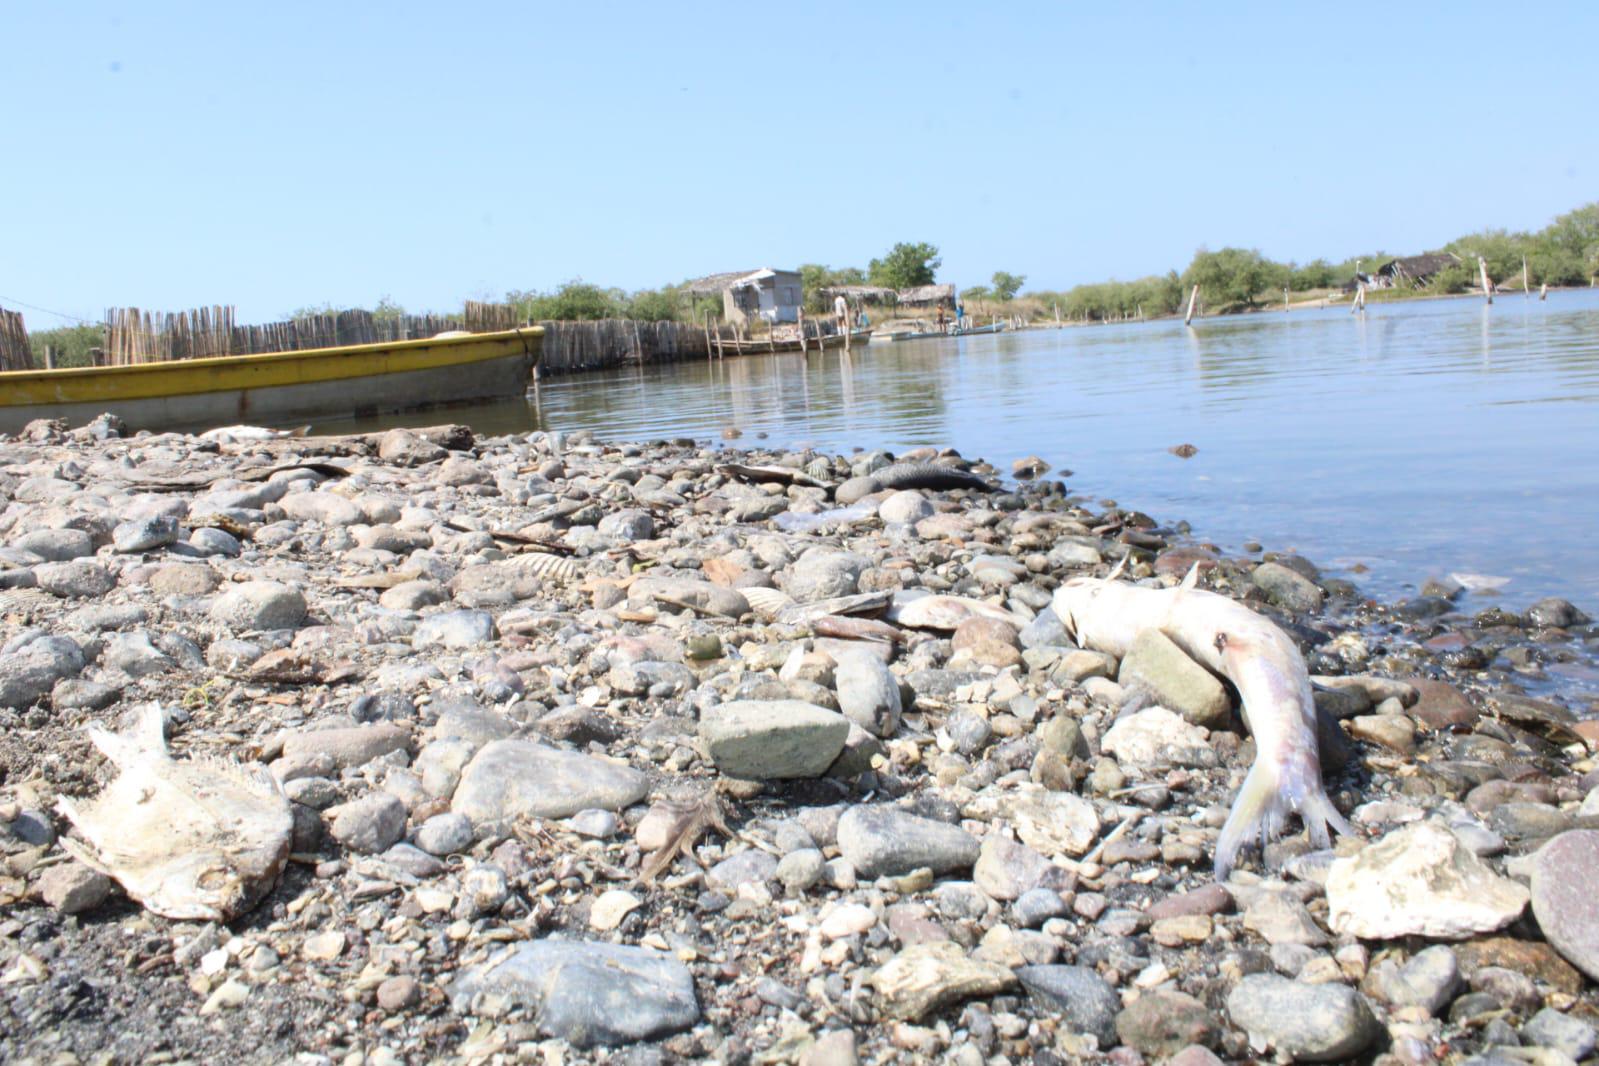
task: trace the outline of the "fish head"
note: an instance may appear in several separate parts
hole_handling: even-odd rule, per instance
[[[148,908],[166,917],[183,920],[227,921],[249,910],[269,891],[276,879],[274,869],[270,874],[249,856],[234,856],[206,847],[180,855],[151,872],[138,896]]]

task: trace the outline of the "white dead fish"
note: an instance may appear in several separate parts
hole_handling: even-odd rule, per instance
[[[948,595],[930,595],[902,601],[898,597],[885,615],[887,620],[904,627],[952,631],[971,618],[988,618],[1006,622],[1020,628],[1028,625],[1028,620],[1005,609],[980,600]]]
[[[1464,588],[1474,592],[1487,592],[1496,591],[1508,585],[1512,579],[1504,577],[1463,572],[1454,572],[1448,576]]]
[[[82,863],[117,880],[130,896],[155,913],[174,919],[227,921],[250,910],[273,888],[289,856],[293,822],[289,801],[265,767],[251,767],[216,759],[173,760],[166,749],[160,705],[152,704],[142,710],[134,727],[123,735],[92,726],[87,730],[93,743],[114,765],[118,774],[98,797],[81,805],[62,797],[56,806],[84,839],[62,838],[63,846]]]
[[[286,430],[244,425],[234,425],[211,429],[199,435],[203,439],[223,443],[243,443],[305,437],[312,428],[308,425]]]
[[[1181,647],[1191,658],[1231,681],[1240,693],[1245,720],[1255,739],[1257,754],[1219,837],[1213,865],[1217,881],[1225,881],[1242,844],[1258,836],[1264,842],[1281,835],[1288,813],[1297,811],[1318,848],[1330,844],[1329,826],[1344,834],[1353,831],[1326,795],[1321,775],[1312,689],[1303,657],[1287,634],[1266,618],[1224,596],[1195,588],[1197,566],[1176,589],[1143,588],[1108,578],[1077,578],[1055,591],[1052,606],[1068,633],[1083,647],[1124,657],[1142,631],[1156,628]]]

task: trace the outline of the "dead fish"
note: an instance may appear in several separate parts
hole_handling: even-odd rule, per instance
[[[905,627],[952,631],[968,620],[979,617],[1000,620],[1021,628],[1028,624],[1028,620],[1005,609],[980,600],[948,595],[929,595],[902,601],[897,599],[885,616],[887,620]]]
[[[783,591],[777,589],[761,587],[752,587],[740,590],[754,612],[764,620],[769,621],[776,620],[782,611],[795,605],[795,601]]]
[[[729,463],[718,466],[717,471],[740,480],[756,483],[771,483],[823,488],[829,487],[828,483],[818,480],[799,470],[787,467],[766,465],[761,466]]]
[[[155,913],[174,919],[227,921],[250,910],[273,889],[289,855],[293,824],[290,805],[276,779],[263,767],[205,758],[178,761],[170,758],[163,735],[163,714],[157,703],[144,707],[131,731],[120,735],[91,725],[88,736],[118,772],[99,797],[80,805],[64,797],[56,805],[84,839],[62,838],[62,845],[80,862],[117,880],[130,896]]]
[[[312,428],[308,425],[286,430],[244,425],[234,425],[211,429],[199,435],[201,439],[215,441],[221,443],[240,443],[305,437]]]
[[[1306,665],[1292,639],[1271,621],[1226,597],[1196,588],[1197,564],[1178,587],[1162,589],[1140,587],[1108,578],[1076,578],[1055,591],[1052,606],[1067,631],[1081,647],[1125,657],[1141,631],[1157,628],[1196,661],[1232,682],[1240,694],[1245,722],[1255,738],[1257,753],[1218,840],[1213,866],[1217,881],[1225,881],[1242,845],[1258,837],[1262,844],[1282,834],[1288,813],[1298,812],[1317,848],[1330,845],[1329,827],[1345,834],[1353,831],[1326,794],[1322,780],[1313,695]]]
[[[863,640],[904,644],[908,639],[905,633],[896,626],[878,620],[829,614],[815,619],[811,623],[812,632],[817,636],[853,640]]]
[[[570,559],[539,552],[528,552],[515,557],[515,565],[530,572],[537,577],[552,579],[564,583],[569,583],[577,580],[580,574],[577,564]]]

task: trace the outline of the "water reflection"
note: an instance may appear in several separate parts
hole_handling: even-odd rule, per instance
[[[449,413],[487,433],[589,428],[615,439],[689,436],[711,441],[729,424],[744,431],[740,444],[786,448],[803,441],[830,451],[948,444],[1007,469],[1012,460],[1034,454],[1074,471],[1073,489],[1115,498],[1166,519],[1187,518],[1201,536],[1232,549],[1254,537],[1274,549],[1296,548],[1335,568],[1360,563],[1371,569],[1356,580],[1377,595],[1394,595],[1430,576],[1463,569],[1512,577],[1501,600],[1519,605],[1543,595],[1562,594],[1599,614],[1599,559],[1591,546],[1599,516],[1599,293],[1553,293],[1547,302],[1458,300],[1373,305],[1362,315],[1339,307],[1200,320],[1189,330],[1178,320],[869,346],[852,352],[752,356],[545,380],[524,402],[486,405]],[[1181,441],[1196,444],[1199,454],[1184,462],[1166,451]],[[423,424],[443,416],[427,412],[375,424]]]

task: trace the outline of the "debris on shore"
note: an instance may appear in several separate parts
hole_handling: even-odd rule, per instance
[[[1128,509],[1076,499],[1039,458],[1016,487],[953,453],[834,455],[540,433],[478,438],[460,426],[325,439],[248,433],[124,436],[105,418],[80,430],[43,422],[0,446],[0,1058],[15,1062],[203,1061],[398,1062],[1049,1063],[1243,1060],[1561,1062],[1590,1058],[1599,1038],[1599,727],[1599,699],[1543,699],[1548,673],[1594,671],[1599,628],[1565,600],[1468,612],[1459,581],[1397,604],[1376,604],[1299,556],[1234,557]],[[1210,857],[1255,750],[1230,689],[1171,641],[1144,640],[1119,657],[1074,644],[1050,602],[1065,581],[1103,575],[1126,555],[1125,581],[1171,589],[1185,574],[1271,620],[1304,655],[1325,732],[1317,738],[1329,799],[1357,830],[1319,850],[1297,824],[1217,884]],[[180,919],[119,872],[88,811],[146,830],[126,764],[99,756],[136,728],[206,804],[206,774],[260,774],[287,805],[286,845],[228,905]],[[213,807],[216,822],[272,853],[273,834]],[[927,488],[899,488],[904,463]]]

